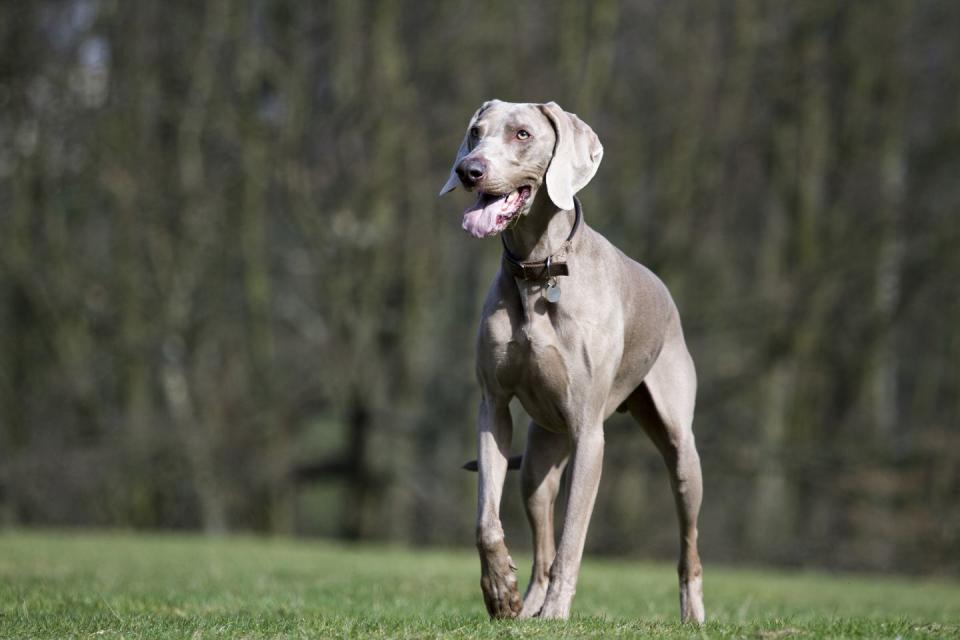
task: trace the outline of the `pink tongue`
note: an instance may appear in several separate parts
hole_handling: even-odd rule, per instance
[[[502,211],[503,205],[508,196],[501,196],[490,201],[485,206],[481,206],[482,199],[480,199],[465,210],[462,225],[464,229],[476,238],[483,238],[498,232],[498,218]]]

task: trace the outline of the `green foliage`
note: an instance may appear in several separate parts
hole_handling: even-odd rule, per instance
[[[296,543],[288,540],[111,534],[8,533],[0,536],[0,638],[182,638],[186,637],[261,638],[287,637],[462,638],[652,637],[663,638],[907,638],[944,637],[960,633],[960,587],[957,583],[827,575],[814,573],[750,571],[705,567],[709,623],[701,630],[676,623],[675,573],[671,567],[658,564],[586,560],[571,622],[490,622],[484,612],[478,584],[478,561],[471,552],[413,551],[392,547]]]

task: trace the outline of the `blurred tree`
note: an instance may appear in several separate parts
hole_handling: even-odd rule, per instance
[[[475,479],[457,469],[473,452],[477,388],[473,378],[473,343],[482,295],[499,262],[498,244],[471,242],[459,229],[460,196],[435,200],[469,115],[485,99],[557,101],[592,124],[605,144],[605,165],[582,195],[588,222],[663,276],[678,301],[701,377],[697,428],[707,480],[703,541],[705,558],[955,573],[960,515],[959,286],[960,266],[960,5],[938,2],[802,3],[651,1],[424,3],[384,0],[295,3],[288,0],[112,3],[89,0],[0,3],[0,523],[7,525],[104,525],[265,531],[448,544],[471,541]],[[589,543],[599,551],[673,555],[672,505],[659,457],[638,429],[616,417]],[[527,540],[519,499],[507,488],[507,535]]]

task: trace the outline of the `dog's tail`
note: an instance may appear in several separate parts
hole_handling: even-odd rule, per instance
[[[508,470],[515,470],[521,468],[522,459],[523,455],[516,455],[508,458]],[[462,469],[473,472],[478,471],[478,460],[472,460],[463,464]]]

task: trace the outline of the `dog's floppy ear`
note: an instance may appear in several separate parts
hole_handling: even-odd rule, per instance
[[[470,151],[469,145],[470,139],[470,130],[474,125],[475,122],[484,111],[499,100],[494,99],[486,102],[475,112],[468,123],[467,130],[461,143],[452,167],[447,181],[439,192],[438,196],[441,196],[455,189],[460,183],[459,178],[456,173],[456,168],[459,163]]]
[[[589,182],[597,171],[603,155],[603,148],[597,136],[590,127],[574,114],[566,112],[553,101],[540,105],[540,109],[552,124],[557,138],[552,159],[546,173],[546,184],[549,197],[556,206],[563,210],[569,210],[574,207],[573,196]]]

